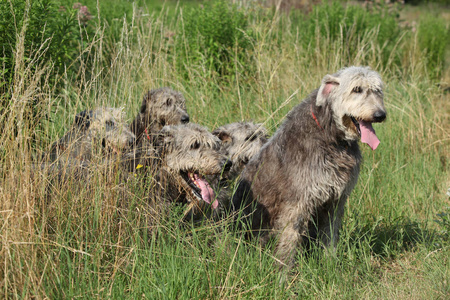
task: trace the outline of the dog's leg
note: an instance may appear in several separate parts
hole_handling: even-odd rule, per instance
[[[334,249],[336,248],[339,238],[339,233],[342,219],[344,212],[346,197],[342,197],[339,201],[330,203],[326,205],[325,209],[321,211],[317,218],[318,226],[318,237],[325,248]]]
[[[292,207],[288,206],[280,214],[280,218],[278,218],[274,227],[276,233],[280,233],[276,251],[276,256],[285,264],[290,268],[294,266],[296,251],[301,247],[302,237],[306,233],[308,222],[310,217],[310,213],[299,213],[303,210],[297,209],[292,210]]]
[[[301,236],[295,226],[289,225],[284,229],[279,238],[279,242],[277,246],[276,255],[281,261],[290,267],[293,265],[294,261],[295,253],[297,248],[301,242]]]
[[[339,240],[339,233],[341,228],[342,220],[344,214],[346,199],[347,201],[347,196],[343,196],[337,204],[337,206],[335,210],[334,211],[333,218],[331,224],[331,230],[332,234],[330,243],[329,243],[328,247],[332,247],[331,246],[335,249]]]

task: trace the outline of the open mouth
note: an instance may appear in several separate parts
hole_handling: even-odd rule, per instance
[[[184,179],[191,189],[193,193],[199,200],[203,200],[211,205],[214,210],[218,207],[218,202],[215,198],[215,195],[213,190],[209,184],[199,173],[193,172],[186,172],[182,171],[181,174],[182,178]]]
[[[361,132],[359,123],[355,118],[351,116],[352,117],[350,117],[352,121],[355,126],[360,137],[361,137]]]
[[[368,144],[371,148],[373,151],[377,148],[380,143],[379,139],[378,138],[375,133],[375,131],[372,126],[372,122],[362,120],[362,119],[357,120],[357,119],[351,116],[350,118],[355,126],[359,135],[361,139],[361,142]]]

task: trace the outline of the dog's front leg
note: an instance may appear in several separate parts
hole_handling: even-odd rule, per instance
[[[284,209],[280,214],[275,224],[274,229],[276,233],[279,233],[279,238],[276,249],[276,256],[289,268],[293,267],[295,260],[295,256],[301,246],[302,240],[302,235],[305,235],[310,215],[306,213],[302,214],[297,210],[289,206]]]
[[[346,201],[347,196],[342,196],[340,200],[330,203],[318,216],[318,222],[319,226],[318,231],[318,236],[321,242],[324,247],[330,250],[335,250],[336,247],[339,240],[339,232],[341,227],[343,214],[344,214],[344,208]]]

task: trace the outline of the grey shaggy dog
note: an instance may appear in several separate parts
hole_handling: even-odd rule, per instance
[[[370,123],[385,121],[386,112],[383,102],[383,84],[379,74],[366,67],[350,67],[324,77],[320,88],[314,91],[302,102],[291,110],[284,122],[269,141],[263,147],[257,156],[248,163],[241,175],[241,179],[233,199],[233,205],[235,209],[243,208],[244,218],[255,232],[261,235],[263,244],[271,235],[278,235],[276,255],[283,263],[291,266],[297,249],[301,246],[303,237],[310,236],[327,247],[335,247],[338,240],[345,203],[357,181],[362,158],[358,143],[360,139],[374,149],[378,146],[379,142]]]
[[[52,144],[50,150],[42,155],[42,160],[33,166],[34,172],[49,175],[48,179],[54,183],[63,184],[69,180],[73,179],[87,183],[94,170],[100,170],[104,174],[111,174],[110,172],[119,168],[124,168],[123,163],[124,159],[134,146],[135,142],[135,136],[130,130],[125,118],[124,113],[121,109],[113,108],[95,108],[97,109],[83,111],[77,114],[73,123],[69,130],[58,140]]]
[[[148,162],[154,157],[154,146],[152,142],[151,136],[162,129],[166,125],[174,125],[185,124],[189,122],[190,118],[186,110],[185,98],[181,93],[168,87],[161,88],[148,91],[144,97],[140,108],[138,114],[130,125],[130,130],[136,135],[136,144],[132,152],[128,153],[127,162],[127,166],[128,170],[133,172],[138,165],[147,166]]]
[[[109,157],[114,156],[119,157],[123,152],[128,150],[135,142],[135,136],[130,130],[125,120],[124,112],[120,109],[114,108],[95,108],[97,109],[86,111],[82,111],[75,116],[74,122],[69,130],[64,136],[54,143],[53,143],[49,152],[49,158],[51,162],[57,159],[68,159],[80,161],[90,161],[94,156],[101,157]]]
[[[237,122],[218,127],[212,133],[220,139],[222,143],[221,150],[231,161],[233,165],[229,173],[230,178],[233,178],[240,174],[244,167],[249,161],[252,158],[258,153],[263,145],[267,142],[268,138],[267,129],[261,124],[256,124],[252,122]]]
[[[156,147],[156,154],[158,158],[158,162],[156,166],[156,178],[161,188],[162,197],[170,202],[179,202],[189,204],[185,214],[198,220],[204,213],[211,212],[216,215],[223,210],[223,203],[224,195],[220,196],[215,189],[218,185],[222,173],[227,171],[231,168],[231,164],[225,155],[220,152],[220,140],[205,128],[199,125],[190,123],[185,125],[176,125],[166,126],[153,137],[154,143]]]
[[[185,98],[181,93],[172,89],[167,87],[157,89],[148,91],[144,97],[138,114],[129,127],[139,141],[144,139],[151,135],[151,134],[160,130],[166,125],[175,125],[188,123],[190,118],[186,110]]]

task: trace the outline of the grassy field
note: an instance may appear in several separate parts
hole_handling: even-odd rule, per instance
[[[249,14],[246,49],[234,48],[235,54],[224,73],[208,68],[206,53],[199,53],[200,59],[180,61],[189,47],[187,33],[180,29],[188,12],[179,6],[154,10],[134,9],[112,39],[107,24],[96,25],[92,38],[75,61],[78,71],[62,73],[57,89],[52,83],[52,63],[29,64],[45,50],[36,48],[32,56],[25,54],[25,33],[19,30],[15,52],[15,75],[8,88],[9,94],[0,95],[1,100],[10,99],[0,111],[1,134],[0,141],[0,297],[13,299],[32,298],[65,298],[228,299],[238,298],[263,299],[448,299],[450,295],[450,203],[447,191],[449,186],[450,95],[443,90],[449,84],[445,69],[438,78],[431,75],[419,46],[418,32],[406,26],[391,53],[404,49],[398,59],[382,63],[383,48],[374,41],[382,34],[377,27],[355,40],[350,36],[338,35],[334,40],[317,28],[314,43],[304,44],[297,16],[255,8],[245,10]],[[348,65],[370,65],[381,74],[385,84],[385,103],[389,116],[384,123],[374,125],[381,143],[375,152],[361,144],[364,159],[358,183],[347,204],[341,239],[335,256],[328,256],[320,249],[313,249],[310,255],[299,254],[296,267],[288,274],[281,274],[275,267],[271,248],[260,249],[257,241],[247,241],[241,232],[234,231],[229,220],[214,224],[206,222],[200,226],[180,225],[183,207],[173,206],[169,212],[161,213],[148,206],[148,191],[152,184],[142,178],[123,184],[112,170],[95,169],[88,183],[70,182],[62,186],[55,184],[50,173],[35,171],[42,152],[69,128],[77,112],[97,106],[123,107],[130,121],[135,116],[145,91],[168,85],[184,94],[191,121],[213,129],[223,124],[243,120],[263,121],[272,134],[288,111],[318,87],[323,76]],[[346,45],[356,45],[357,52],[348,53]],[[38,114],[29,111],[30,102],[37,108]]]

